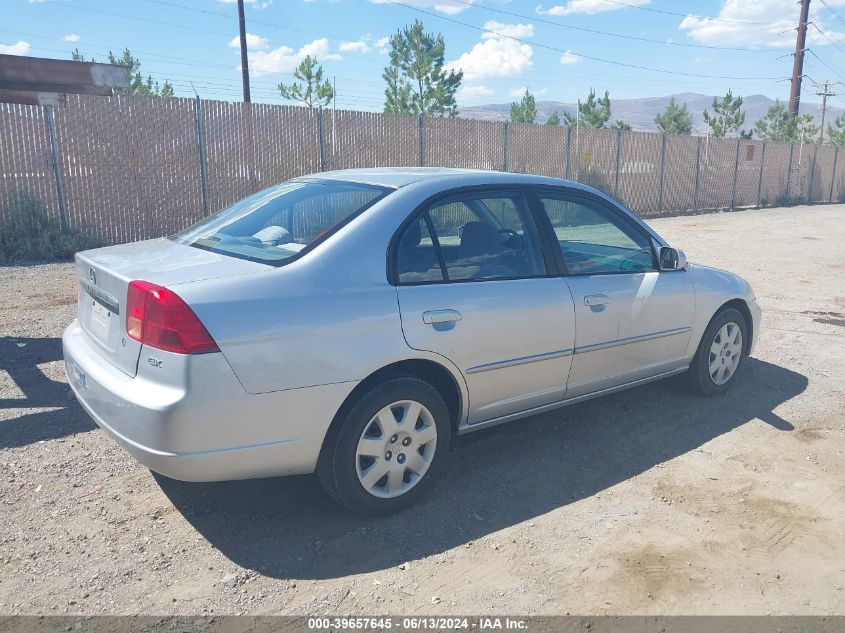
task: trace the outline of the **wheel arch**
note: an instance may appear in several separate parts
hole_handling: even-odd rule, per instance
[[[468,400],[465,390],[461,388],[460,379],[443,364],[431,359],[423,358],[410,358],[397,361],[384,366],[373,372],[357,384],[345,399],[334,416],[323,441],[323,448],[328,444],[328,438],[334,433],[353,406],[373,387],[393,377],[410,376],[423,380],[434,387],[443,398],[449,411],[452,433],[456,435],[458,427],[467,414]]]
[[[747,303],[743,298],[735,298],[725,302],[716,309],[708,323],[708,327],[716,316],[726,309],[733,308],[740,312],[745,320],[748,335],[743,342],[743,354],[748,355],[754,335],[754,323],[752,315]]]

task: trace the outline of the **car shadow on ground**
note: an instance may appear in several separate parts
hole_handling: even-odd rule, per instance
[[[337,507],[322,491],[314,476],[203,484],[179,482],[156,475],[160,487],[186,519],[222,553],[241,566],[278,578],[331,578],[388,568],[410,560],[437,554],[592,495],[691,450],[756,418],[771,426],[773,443],[778,441],[778,431],[793,431],[793,426],[774,412],[775,408],[804,391],[809,381],[802,374],[751,358],[730,393],[714,398],[695,397],[663,381],[458,438],[446,469],[417,505],[399,514],[381,519],[360,518]]]
[[[0,337],[0,370],[7,373],[24,397],[0,398],[0,411],[6,409],[37,410],[0,421],[0,448],[10,448],[24,446],[43,440],[55,439],[95,429],[96,425],[85,413],[75,399],[68,397],[69,386],[64,382],[53,380],[44,374],[39,365],[62,360],[63,356],[61,338]],[[45,412],[37,409],[52,409]]]

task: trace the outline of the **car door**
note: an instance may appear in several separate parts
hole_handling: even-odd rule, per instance
[[[544,211],[559,250],[558,254],[574,302],[576,329],[573,360],[567,386],[567,397],[575,397],[673,370],[684,364],[695,310],[693,287],[687,270],[661,271],[657,269],[652,236],[620,210],[599,197],[567,189],[544,188],[536,190],[539,207]]]
[[[464,376],[469,394],[469,424],[479,423],[561,400],[564,395],[574,341],[574,306],[564,279],[549,275],[546,258],[552,254],[541,249],[532,215],[520,191],[482,190],[438,199],[415,214],[394,241],[395,275],[404,337],[410,347],[440,354],[456,365]]]

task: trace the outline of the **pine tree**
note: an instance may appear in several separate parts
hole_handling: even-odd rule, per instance
[[[526,87],[525,93],[520,101],[511,104],[510,113],[510,121],[516,123],[534,123],[537,114],[535,98]]]
[[[732,134],[746,134],[739,129],[745,121],[746,115],[742,108],[743,100],[742,96],[734,97],[730,89],[722,100],[714,97],[712,104],[714,113],[712,115],[705,109],[703,115],[705,121],[710,128],[712,136],[719,138]]]
[[[278,86],[281,96],[285,99],[299,101],[311,109],[324,106],[331,102],[335,94],[329,81],[323,79],[323,69],[316,59],[309,55],[302,60],[294,73],[294,77],[303,83],[293,82],[289,84],[280,83]]]
[[[422,22],[416,19],[412,26],[400,29],[390,39],[390,64],[383,73],[386,83],[384,111],[390,113],[435,115],[455,117],[458,112],[455,94],[460,86],[463,75],[462,71],[445,70],[445,40],[442,34],[425,33]]]
[[[845,145],[845,113],[842,113],[834,119],[833,125],[828,125],[827,133],[830,143],[840,146]]]
[[[794,116],[789,113],[784,105],[778,99],[768,110],[766,115],[755,124],[754,130],[761,139],[769,141],[782,142],[798,142],[802,140],[806,143],[813,142],[819,131],[819,126],[815,125],[812,114],[806,114]]]
[[[664,111],[656,116],[654,120],[659,130],[664,133],[690,135],[692,130],[692,117],[689,112],[685,103],[679,107],[673,96]]]
[[[608,91],[605,91],[604,96],[597,99],[595,91],[591,89],[586,100],[578,104],[579,117],[568,112],[563,114],[565,125],[572,127],[578,125],[593,128],[601,128],[605,127],[611,117],[611,106]],[[581,121],[576,121],[577,117]]]
[[[561,124],[561,119],[557,111],[554,111],[548,118],[546,122],[547,125],[557,126]]]

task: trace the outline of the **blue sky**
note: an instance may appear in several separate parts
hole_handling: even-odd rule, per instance
[[[338,108],[380,110],[383,100],[382,71],[387,61],[386,37],[419,18],[427,29],[445,35],[447,61],[466,72],[458,101],[462,105],[510,101],[527,86],[542,100],[574,101],[592,88],[609,90],[612,98],[659,96],[679,92],[762,94],[783,100],[788,96],[790,75],[798,6],[794,0],[367,0],[249,0],[246,14],[254,101],[283,103],[276,87],[279,81],[290,81],[293,68],[305,54],[316,55],[337,83]],[[237,12],[234,0],[3,0],[4,18],[0,26],[0,52],[67,59],[74,48],[99,60],[128,46],[142,61],[144,73],[173,82],[177,95],[232,100],[240,100],[239,52],[237,46]],[[805,73],[815,80],[845,80],[845,0],[812,0],[809,45]],[[808,91],[804,100],[815,101]]]

